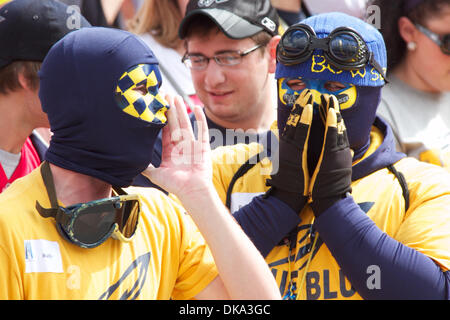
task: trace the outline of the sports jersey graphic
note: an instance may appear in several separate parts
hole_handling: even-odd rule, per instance
[[[118,281],[112,285],[100,296],[100,300],[106,299],[123,300],[135,300],[140,294],[146,280],[149,264],[151,253],[149,252],[139,257],[134,261],[131,264],[125,271]],[[114,296],[118,293],[123,292],[123,294],[119,296]],[[128,289],[124,289],[123,287],[128,287]],[[123,289],[119,289],[120,286]]]
[[[315,300],[320,298],[325,299],[332,299],[338,297],[338,292],[341,297],[346,298],[352,297],[356,293],[340,269],[336,275],[333,270],[325,269],[321,273],[313,267],[323,255],[323,250],[317,259],[317,254],[324,244],[320,236],[316,231],[311,223],[308,224],[301,224],[284,239],[278,248],[273,250],[279,252],[279,254],[269,256],[267,260],[270,268],[279,285],[280,292],[284,297],[288,294],[297,294],[299,299]],[[362,210],[366,213],[374,206],[375,202],[364,202],[358,204]],[[282,258],[272,261],[272,256]],[[335,275],[334,279],[330,278]]]

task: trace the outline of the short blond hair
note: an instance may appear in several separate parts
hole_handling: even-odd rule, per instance
[[[129,31],[138,34],[150,33],[154,37],[156,41],[166,47],[175,49],[180,46],[182,41],[178,36],[178,29],[182,19],[181,11],[176,0],[145,0],[141,7],[135,16],[130,22],[128,26]]]

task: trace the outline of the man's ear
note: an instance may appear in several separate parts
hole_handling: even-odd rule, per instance
[[[18,72],[17,77],[19,83],[21,87],[25,90],[31,91],[35,91],[37,89],[33,87],[30,80],[26,77],[23,71],[19,71],[21,72]]]
[[[17,77],[18,81],[20,85],[23,89],[28,89],[30,88],[28,80],[23,73],[24,72],[18,72]]]
[[[281,38],[282,37],[278,35],[273,37],[272,38],[268,44],[267,47],[269,51],[270,56],[269,69],[269,73],[275,73],[276,65],[276,52],[277,46]]]

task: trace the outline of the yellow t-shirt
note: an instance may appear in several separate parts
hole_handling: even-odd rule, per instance
[[[382,231],[403,244],[429,256],[444,271],[450,270],[450,175],[439,167],[420,162],[412,158],[405,158],[395,163],[395,168],[404,174],[410,193],[410,207],[405,213],[405,205],[401,187],[395,176],[386,169],[381,169],[359,180],[352,182],[352,198]],[[360,295],[354,290],[326,245],[319,236],[315,246],[311,236],[314,214],[308,205],[300,213],[301,222],[297,227],[298,231],[295,250],[290,251],[288,244],[275,246],[265,259],[268,264],[279,286],[282,297],[288,292],[290,279],[294,279],[298,288],[304,278],[302,287],[297,289],[298,299],[361,299]],[[225,204],[228,187],[234,175],[246,161],[261,151],[261,146],[254,143],[247,145],[243,144],[215,149],[213,153],[213,180],[219,195]],[[266,181],[270,176],[272,164],[267,158],[253,166],[244,176],[236,180],[231,195],[231,208],[237,209],[249,203],[252,198],[267,191]],[[371,138],[372,144],[367,153],[373,152],[382,140],[379,131],[373,130]],[[307,263],[311,256],[309,266]]]
[[[14,182],[0,197],[0,275],[2,279],[0,289],[0,299],[191,299],[205,288],[218,275],[211,253],[195,225],[182,207],[157,190],[149,188],[128,188],[126,192],[139,194],[142,208],[136,233],[131,242],[126,243],[110,238],[103,244],[93,249],[80,248],[61,237],[56,228],[54,218],[42,218],[35,209],[36,200],[44,207],[51,207],[39,169]]]

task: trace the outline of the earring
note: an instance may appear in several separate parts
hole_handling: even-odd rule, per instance
[[[408,42],[407,45],[408,50],[412,51],[416,50],[417,46],[418,45],[414,42]]]

